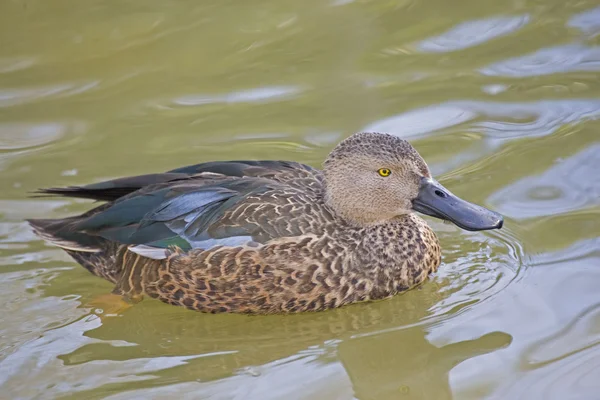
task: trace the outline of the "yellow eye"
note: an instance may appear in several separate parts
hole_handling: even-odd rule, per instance
[[[378,170],[379,175],[383,177],[386,177],[390,175],[391,174],[391,170],[386,168],[382,168]]]

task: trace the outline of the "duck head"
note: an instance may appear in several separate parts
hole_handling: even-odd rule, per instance
[[[433,178],[426,163],[409,142],[389,134],[364,132],[355,134],[344,140],[333,149],[324,162],[324,171],[326,187],[326,202],[335,212],[344,218],[358,224],[365,225],[377,224],[415,211],[451,222],[463,229],[472,231],[499,229],[503,226],[503,217],[495,212],[457,197]]]

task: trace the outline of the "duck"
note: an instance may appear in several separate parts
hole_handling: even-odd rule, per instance
[[[409,142],[395,135],[375,132],[358,132],[344,139],[332,149],[319,169],[298,162],[273,160],[209,161],[164,172],[120,178],[87,185],[40,189],[36,196],[61,196],[95,200],[103,203],[82,214],[61,219],[29,219],[29,223],[36,234],[50,244],[60,248],[91,273],[114,284],[113,294],[136,302],[147,296],[169,304],[207,313],[280,314],[328,310],[355,303],[387,299],[418,286],[437,270],[441,262],[441,247],[436,235],[419,213],[450,222],[467,231],[502,229],[503,217],[494,211],[459,198],[434,179],[426,162]]]

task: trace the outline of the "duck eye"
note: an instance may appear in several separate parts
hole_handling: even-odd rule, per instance
[[[391,174],[391,170],[386,168],[382,168],[378,170],[379,175],[383,177],[386,177],[390,175]]]

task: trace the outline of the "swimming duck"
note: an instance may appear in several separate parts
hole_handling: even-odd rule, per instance
[[[204,312],[261,314],[318,311],[357,302],[387,298],[420,285],[441,263],[440,245],[434,232],[415,211],[451,222],[464,229],[473,231],[502,228],[502,215],[456,197],[433,178],[426,163],[409,142],[389,134],[362,132],[346,138],[331,151],[320,170],[296,162],[280,161],[227,161],[207,162],[162,173],[122,178],[84,186],[43,189],[37,193],[99,200],[105,203],[81,215],[62,219],[37,219],[28,221],[40,237],[61,248],[92,273],[115,284],[113,293],[138,301],[144,295],[172,304]]]

